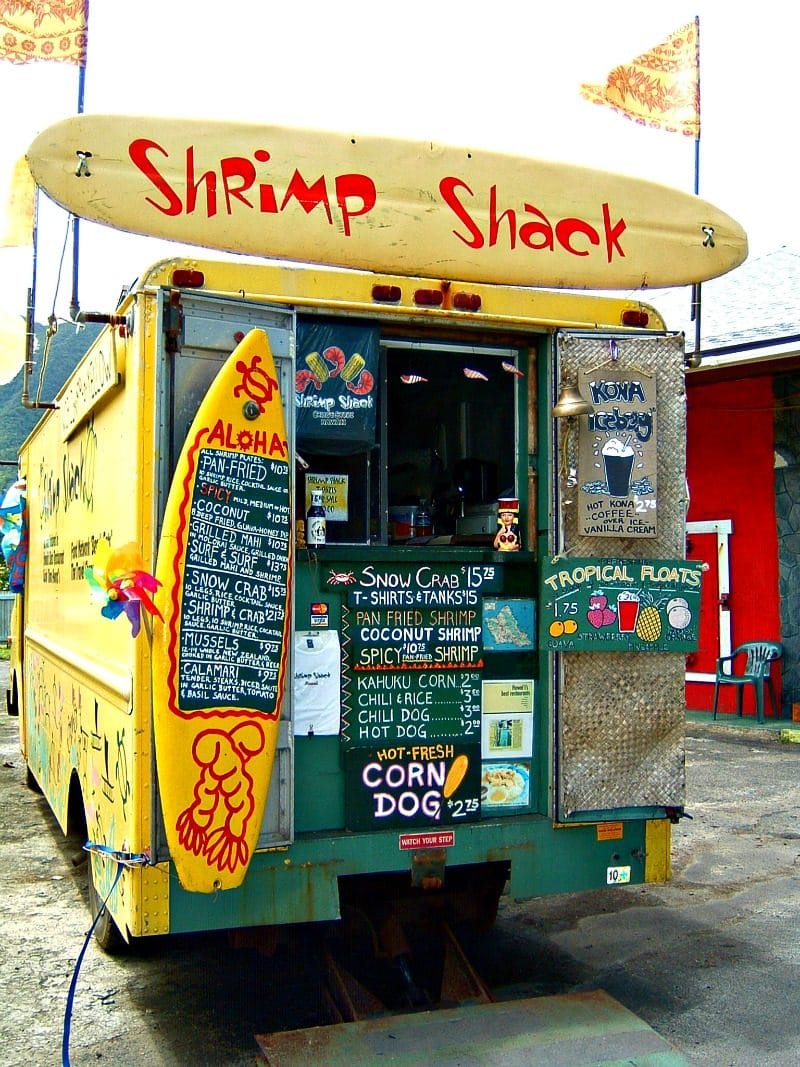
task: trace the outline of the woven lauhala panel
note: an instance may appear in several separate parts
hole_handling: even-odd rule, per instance
[[[557,757],[560,808],[563,815],[584,811],[647,806],[679,806],[684,802],[684,732],[685,714],[684,655],[672,653],[563,653],[559,658]],[[617,338],[613,347],[607,338],[560,335],[558,345],[559,380],[576,380],[579,368],[597,368],[600,375],[605,364],[651,374],[656,378],[658,443],[658,530],[656,538],[584,536],[578,532],[575,472],[577,449],[576,419],[557,421],[558,476],[557,515],[559,555],[580,557],[682,559],[685,553],[685,389],[682,336]]]

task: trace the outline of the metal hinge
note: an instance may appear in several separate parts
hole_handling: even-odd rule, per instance
[[[184,323],[184,315],[180,291],[172,288],[169,293],[169,298],[164,309],[164,324],[165,348],[168,353],[173,354],[179,352],[181,347]]]

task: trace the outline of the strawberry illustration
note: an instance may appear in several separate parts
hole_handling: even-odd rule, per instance
[[[611,625],[616,621],[616,613],[612,609],[608,607],[608,599],[606,595],[602,594],[595,594],[590,597],[589,604],[589,609],[587,613],[587,619],[591,626],[597,629]]]

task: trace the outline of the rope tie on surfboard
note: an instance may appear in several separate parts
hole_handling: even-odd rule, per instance
[[[115,850],[88,840],[83,847],[85,851],[97,853],[115,861],[117,868],[112,884],[101,904],[85,937],[84,942],[77,958],[67,997],[62,1042],[62,1067],[70,1067],[69,1048],[72,1012],[78,977],[81,965],[95,929],[126,867],[142,867],[151,861],[147,853],[137,853]]]

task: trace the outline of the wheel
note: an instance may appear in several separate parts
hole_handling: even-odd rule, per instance
[[[101,907],[103,910],[94,927],[93,935],[100,948],[109,955],[116,955],[127,953],[130,947],[122,935],[107,908],[103,907],[103,899],[98,892],[94,882],[92,859],[89,855],[87,865],[87,876],[89,903],[93,919],[97,917]]]

